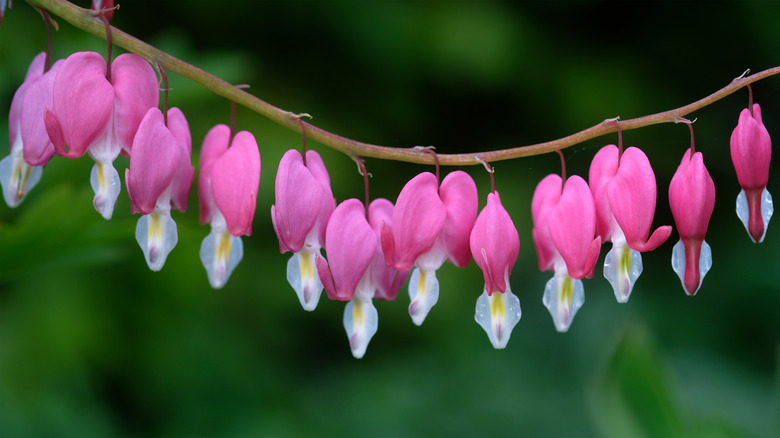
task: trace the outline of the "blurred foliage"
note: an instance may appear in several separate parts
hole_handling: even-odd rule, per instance
[[[544,156],[497,163],[496,186],[521,235],[521,253],[510,280],[523,305],[523,317],[505,351],[494,351],[472,316],[483,279],[474,263],[461,271],[448,264],[440,270],[441,299],[421,328],[411,325],[404,291],[395,302],[379,302],[380,327],[363,360],[352,359],[341,324],[342,304],[322,299],[315,313],[304,312],[284,278],[288,255],[280,255],[269,217],[276,166],[287,147],[300,147],[301,137],[240,108],[237,125],[257,135],[264,168],[253,236],[245,239],[245,257],[223,291],[210,290],[197,253],[208,228],[197,224],[197,196],[193,189],[187,214],[175,213],[180,241],[160,273],[149,272],[134,238],[135,221],[123,195],[112,220],[106,222],[92,209],[88,159],[52,159],[40,183],[17,210],[0,205],[0,437],[111,437],[384,436],[769,437],[778,435],[780,308],[778,223],[771,224],[764,244],[751,243],[733,211],[739,189],[729,157],[728,138],[748,97],[742,91],[694,114],[697,145],[716,183],[718,197],[708,235],[715,263],[696,298],[686,297],[669,263],[676,236],[644,258],[645,269],[628,304],[619,305],[600,273],[585,282],[587,300],[567,335],[557,334],[540,298],[549,273],[538,273],[531,235],[530,201],[535,184],[548,172],[559,172],[558,157]],[[665,2],[269,1],[125,1],[112,24],[233,83],[251,84],[250,92],[289,111],[314,114],[314,124],[352,138],[392,146],[436,145],[440,152],[460,152],[517,146],[558,138],[612,117],[630,118],[684,105],[711,93],[750,68],[756,71],[780,64],[780,6],[770,1]],[[0,30],[0,115],[2,120],[31,59],[45,46],[45,30],[38,14],[21,1],[6,11]],[[659,190],[656,225],[672,223],[665,189],[689,141],[687,126],[669,125],[624,132],[626,145],[641,145],[655,167]],[[191,125],[196,160],[201,139],[212,125],[229,121],[229,104],[196,84],[172,74],[170,103],[183,109]],[[362,180],[350,158],[309,142],[324,156],[337,200],[363,195]],[[373,196],[395,199],[404,182],[425,166],[368,160]],[[770,78],[753,86],[770,134],[780,136],[780,78]],[[105,43],[60,21],[53,48],[58,59],[79,50],[105,51]],[[591,158],[611,137],[593,140],[565,151],[570,174],[586,175]],[[484,198],[490,182],[482,168],[469,168]],[[780,193],[773,164],[769,191]],[[0,138],[7,138],[7,126],[0,123]]]

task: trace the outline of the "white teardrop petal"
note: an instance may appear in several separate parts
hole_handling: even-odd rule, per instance
[[[584,288],[582,280],[570,278],[566,272],[561,272],[555,274],[546,284],[545,291],[543,297],[543,303],[550,313],[552,317],[557,331],[562,332],[567,332],[576,313],[584,303]]]
[[[3,196],[6,203],[10,207],[16,207],[25,197],[28,192],[40,181],[42,174],[42,166],[30,166],[23,159],[21,147],[16,147],[11,154],[0,160],[0,185],[2,185]]]
[[[91,171],[90,179],[90,183],[95,195],[93,199],[93,204],[96,210],[107,220],[111,218],[114,210],[121,187],[120,179],[117,170],[113,167],[113,163],[109,161],[96,161]]]
[[[514,327],[519,321],[521,317],[521,310],[519,298],[513,294],[508,287],[505,293],[495,292],[489,295],[485,289],[478,299],[476,305],[475,320],[486,332],[493,347],[497,349],[502,349],[506,347]]]
[[[436,271],[425,271],[415,266],[409,281],[408,289],[411,302],[409,306],[409,313],[415,325],[420,326],[424,321],[431,308],[437,303],[439,294],[439,284],[436,275]]]
[[[289,283],[295,291],[304,310],[312,311],[316,308],[322,292],[323,286],[319,277],[315,264],[316,256],[319,252],[308,251],[304,248],[299,252],[293,254],[287,264],[287,279]]]
[[[152,271],[159,271],[163,266],[168,255],[177,243],[178,239],[176,225],[169,213],[161,213],[156,210],[150,214],[141,216],[137,223],[135,236],[137,241],[143,252],[147,264]]]
[[[343,320],[343,323],[349,342],[352,353],[355,358],[359,359],[363,357],[370,341],[377,331],[378,325],[378,314],[371,300],[365,300],[356,296],[346,304]]]
[[[612,286],[616,298],[619,303],[625,303],[628,301],[634,285],[636,281],[643,271],[643,266],[641,253],[628,247],[624,240],[613,243],[612,247],[605,257],[604,268],[604,276]]]
[[[206,270],[210,285],[216,289],[222,288],[227,282],[233,271],[243,257],[243,244],[241,238],[231,235],[225,227],[216,227],[212,226],[211,231],[202,242],[199,255],[202,263]]]

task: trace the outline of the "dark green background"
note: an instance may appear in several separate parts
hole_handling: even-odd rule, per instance
[[[315,313],[304,312],[284,278],[288,255],[280,255],[269,217],[276,167],[285,149],[301,146],[300,136],[241,108],[237,125],[256,134],[263,158],[261,186],[252,237],[244,239],[246,255],[223,291],[211,290],[197,252],[208,227],[197,224],[197,195],[193,189],[187,214],[174,213],[180,240],[160,273],[149,272],[134,238],[135,224],[124,189],[112,221],[106,222],[92,209],[88,159],[52,159],[40,183],[17,210],[0,205],[0,437],[123,437],[376,436],[769,437],[778,436],[778,341],[780,337],[780,224],[772,222],[764,244],[752,244],[733,210],[739,187],[729,157],[729,136],[748,97],[744,90],[693,114],[697,143],[717,187],[717,201],[708,236],[715,262],[697,297],[686,297],[669,263],[676,236],[644,257],[645,269],[628,304],[620,305],[600,273],[585,282],[586,302],[567,334],[557,334],[540,298],[550,274],[538,272],[531,234],[530,202],[535,184],[547,173],[560,171],[556,155],[496,163],[496,186],[520,233],[521,251],[510,282],[524,309],[506,351],[494,351],[472,314],[484,281],[474,262],[462,271],[446,264],[439,272],[441,299],[421,328],[413,326],[407,313],[408,299],[403,290],[396,302],[377,302],[381,325],[363,360],[352,359],[341,323],[343,304],[322,299]],[[289,111],[311,113],[317,125],[347,137],[390,146],[435,145],[441,153],[497,149],[555,139],[616,116],[626,119],[678,107],[710,94],[749,68],[756,72],[780,64],[780,8],[773,2],[591,2],[339,1],[124,1],[112,24],[235,84],[251,84],[250,92]],[[45,47],[45,30],[39,16],[24,2],[17,0],[0,25],[0,119],[5,120],[11,99],[34,55]],[[667,186],[689,141],[687,126],[670,124],[625,132],[625,144],[642,147],[654,165],[659,189],[655,226],[673,223],[667,201]],[[188,116],[194,140],[194,161],[207,129],[229,120],[229,102],[182,78],[172,74],[170,101]],[[428,167],[368,159],[373,195],[394,199],[407,179]],[[351,159],[310,141],[327,163],[337,200],[363,195],[362,181]],[[57,59],[82,50],[105,52],[105,43],[60,20],[53,47]],[[769,78],[753,86],[769,132],[780,139],[780,78]],[[584,175],[598,147],[617,140],[613,134],[565,150],[569,173]],[[477,181],[482,206],[490,181],[481,167],[465,168]],[[774,165],[768,190],[780,197]]]

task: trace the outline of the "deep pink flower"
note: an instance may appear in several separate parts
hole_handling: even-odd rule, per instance
[[[408,275],[408,271],[398,273],[391,267],[386,266],[379,241],[379,232],[381,224],[391,221],[394,206],[386,199],[376,199],[369,205],[369,220],[366,220],[365,209],[362,203],[356,199],[350,199],[343,202],[335,209],[328,222],[326,233],[326,245],[327,261],[317,253],[316,264],[321,281],[330,299],[349,301],[345,309],[343,322],[349,341],[353,356],[359,359],[364,355],[369,342],[378,329],[378,314],[372,302],[374,298],[392,300]]]
[[[630,147],[620,156],[617,146],[609,145],[599,150],[591,164],[589,178],[597,213],[597,233],[603,240],[612,242],[612,247],[605,259],[604,268],[604,275],[612,285],[618,302],[624,303],[629,299],[632,288],[643,269],[640,252],[653,250],[665,241],[671,233],[671,226],[661,226],[650,235],[656,200],[656,183],[654,174],[646,155],[638,148]]]
[[[323,287],[315,270],[315,259],[325,241],[325,232],[328,220],[335,207],[335,201],[332,194],[329,175],[321,158],[317,152],[311,150],[307,151],[305,166],[301,154],[293,149],[286,152],[279,163],[275,187],[276,203],[271,208],[271,216],[274,229],[278,238],[281,253],[289,251],[294,252],[287,265],[287,279],[295,291],[303,308],[310,311],[316,309]]]
[[[354,295],[359,283],[372,261],[378,244],[375,234],[366,219],[364,205],[358,200],[353,198],[345,201],[338,205],[329,219],[326,231],[326,244],[327,262],[322,257],[317,257],[316,263],[320,278],[330,299],[344,301],[350,300]]]
[[[111,82],[106,79],[107,65],[102,56],[94,52],[78,52],[68,57],[63,63],[54,81],[51,110],[45,110],[44,120],[48,134],[58,154],[70,158],[80,157],[87,151],[96,163],[92,170],[91,183],[95,192],[94,204],[96,209],[108,220],[111,216],[118,196],[120,184],[118,174],[112,164],[122,149],[129,153],[139,124],[149,109],[158,106],[159,94],[156,75],[150,65],[142,58],[133,54],[122,54],[111,63]]]
[[[14,95],[9,113],[9,137],[11,154],[0,162],[0,182],[3,186],[3,193],[7,204],[12,207],[18,205],[29,191],[40,180],[42,168],[54,154],[54,148],[47,134],[43,121],[44,108],[51,106],[53,82],[63,61],[58,61],[44,74],[45,53],[41,52],[33,60],[28,70],[24,81]]]
[[[415,324],[420,325],[438,299],[438,283],[436,272],[447,259],[460,268],[466,266],[470,260],[468,241],[476,216],[478,204],[476,185],[466,172],[456,171],[446,175],[439,189],[436,177],[428,172],[421,173],[407,183],[399,195],[393,215],[393,225],[384,224],[381,231],[381,243],[387,264],[398,270],[417,268],[412,272],[409,284],[410,305],[409,312]]]
[[[596,219],[594,201],[587,184],[581,177],[575,175],[569,178],[561,190],[562,180],[559,175],[551,174],[544,178],[536,188],[532,202],[532,213],[534,224],[533,236],[539,257],[539,270],[558,271],[557,265],[564,262],[569,276],[575,279],[591,278],[599,254],[600,238],[595,237]]]
[[[695,152],[692,157],[690,148],[684,155],[679,166],[670,183],[669,190],[669,200],[671,209],[681,239],[675,246],[673,252],[673,266],[680,276],[683,286],[689,295],[695,295],[701,284],[702,279],[711,265],[711,250],[704,240],[710,218],[714,208],[715,196],[715,186],[704,164],[701,152]]]
[[[211,229],[210,234],[203,240],[200,251],[200,258],[206,270],[211,285],[215,288],[222,288],[243,256],[243,245],[239,236],[250,235],[256,207],[261,169],[261,161],[258,146],[253,135],[247,131],[240,131],[231,138],[231,132],[228,126],[221,124],[212,128],[204,139],[200,157],[198,190],[201,224],[210,223]]]
[[[591,165],[590,179],[594,199],[598,208],[599,232],[603,240],[612,241],[615,232],[614,225],[609,223],[612,216],[623,233],[629,247],[640,252],[651,251],[659,246],[671,235],[671,226],[662,226],[655,230],[649,238],[656,202],[656,180],[648,159],[641,149],[630,147],[619,158],[617,147],[609,145],[601,149],[595,156]]]
[[[510,275],[519,253],[519,236],[511,218],[502,205],[498,192],[488,194],[486,205],[477,218],[470,234],[470,251],[474,259],[483,272],[485,283],[483,292],[477,301],[475,319],[486,332],[494,348],[501,349],[507,345],[512,330],[522,316],[519,299],[512,293],[509,282]]]
[[[386,225],[382,230],[382,245],[387,264],[398,270],[403,270],[412,268],[419,257],[432,248],[445,222],[447,213],[446,208],[442,202],[438,190],[438,182],[435,176],[429,172],[423,172],[415,177],[406,184],[399,195],[393,214],[393,226],[392,230]]]
[[[761,110],[759,104],[753,104],[752,112],[748,109],[742,109],[737,126],[733,131],[730,140],[731,156],[742,191],[738,197],[737,206],[737,212],[753,241],[757,243],[763,241],[768,223],[773,211],[771,197],[766,189],[769,173],[769,168],[771,157],[771,139],[767,130],[762,121]]]
[[[509,289],[508,279],[519,253],[519,237],[516,229],[509,215],[501,204],[500,198],[497,192],[488,194],[486,205],[477,218],[470,235],[470,251],[475,261],[483,272],[485,283],[485,291],[489,296],[496,292],[503,293]]]
[[[166,125],[161,110],[152,107],[141,122],[133,143],[133,153],[130,160],[130,165],[124,175],[133,213],[143,213],[136,228],[136,238],[144,253],[145,258],[150,269],[157,271],[161,269],[168,255],[177,242],[177,228],[170,214],[171,208],[186,211],[189,190],[192,182],[194,171],[190,161],[191,147],[191,138],[187,122],[182,112],[177,108],[171,108],[167,114],[168,124]]]
[[[584,288],[581,279],[585,277],[592,277],[599,253],[601,238],[595,235],[597,221],[594,200],[587,184],[580,176],[569,177],[563,185],[561,176],[551,174],[544,178],[536,187],[532,202],[532,213],[534,225],[533,236],[539,259],[539,267],[541,271],[550,270],[556,274],[546,284],[543,302],[550,312],[557,330],[561,332],[567,331],[577,311],[584,302]]]
[[[276,178],[276,204],[272,206],[271,215],[275,231],[279,240],[280,252],[299,252],[305,245],[321,247],[325,240],[325,231],[328,219],[335,207],[335,201],[332,194],[329,175],[321,158],[317,152],[312,150],[306,152],[306,166],[297,150],[291,149],[286,152],[280,162]]]
[[[235,134],[231,143],[230,128],[225,125],[217,125],[208,132],[204,140],[201,152],[199,185],[200,219],[201,224],[212,222],[217,212],[223,216],[228,230],[233,236],[250,235],[255,211],[259,186],[261,162],[258,146],[253,135],[247,131],[241,131]]]

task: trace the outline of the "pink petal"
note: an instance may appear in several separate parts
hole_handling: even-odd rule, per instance
[[[133,139],[140,123],[149,108],[158,106],[160,90],[158,84],[156,75],[150,64],[138,55],[126,53],[117,57],[112,63],[111,83],[115,92],[114,109],[114,124],[115,134],[123,149],[129,152],[133,143]]]
[[[354,294],[358,284],[368,268],[375,254],[377,244],[376,235],[366,220],[364,205],[358,200],[353,198],[342,202],[334,211],[329,221],[326,232],[326,249],[330,274],[332,275],[332,283],[333,287],[329,289],[328,284],[331,280],[320,268],[320,263],[318,258],[318,270],[322,282],[330,299],[345,301],[351,299]]]
[[[24,95],[21,116],[21,133],[24,146],[23,152],[25,161],[31,166],[44,166],[55,153],[55,149],[48,135],[44,121],[44,110],[53,106],[52,97],[54,79],[63,61],[57,61],[48,72],[32,80]]]
[[[679,233],[682,239],[694,238],[698,240],[703,240],[714,208],[715,196],[715,185],[704,164],[701,152],[696,152],[691,158],[691,150],[687,149],[678,168],[671,180],[669,187],[669,197],[670,207]]]
[[[562,190],[562,181],[560,176],[555,174],[549,174],[536,186],[532,200],[532,216],[534,224],[534,228],[532,234],[538,258],[538,264],[540,271],[552,270],[555,260],[558,256],[558,252],[551,238],[547,224],[547,215],[557,204],[560,198]]]
[[[603,241],[611,241],[614,225],[614,218],[609,203],[607,192],[607,188],[610,182],[617,172],[619,164],[619,153],[618,148],[614,145],[608,145],[601,148],[593,158],[589,171],[589,183],[596,207],[597,225],[597,235],[601,236]]]
[[[26,91],[34,79],[40,77],[43,73],[43,68],[45,57],[45,53],[41,51],[33,60],[28,69],[25,79],[14,94],[9,112],[9,141],[12,151],[17,137],[21,129],[22,105]]]
[[[319,234],[318,238],[321,245],[325,245],[325,233],[328,220],[334,209],[335,209],[336,203],[332,193],[329,175],[323,161],[318,153],[309,149],[306,153],[306,166],[314,177],[319,181],[324,193],[322,198],[318,223]]]
[[[213,211],[216,207],[214,203],[214,198],[211,187],[211,174],[213,166],[216,161],[228,148],[230,136],[230,128],[222,123],[211,128],[204,139],[201,149],[199,161],[199,174],[198,191],[200,210],[200,224],[206,224],[211,222]]]
[[[482,269],[485,282],[485,289],[489,295],[495,292],[505,292],[507,288],[506,278],[510,275],[519,253],[519,235],[509,215],[501,204],[498,192],[488,194],[486,205],[480,213],[476,220],[470,236],[470,249],[476,263]]]
[[[114,91],[112,86],[106,79],[106,63],[102,56],[94,52],[78,52],[68,57],[63,63],[55,79],[53,91],[53,110],[61,129],[64,146],[58,153],[69,158],[75,158],[84,154],[89,146],[103,135],[111,119],[114,103]],[[58,144],[52,139],[56,148]]]
[[[730,141],[731,156],[740,184],[744,190],[754,189],[760,192],[766,185],[768,181],[770,160],[771,160],[771,139],[768,132],[761,119],[761,111],[758,104],[753,105],[753,116],[748,109],[743,109],[740,115],[737,127],[733,130]]]
[[[467,266],[471,259],[471,254],[469,245],[470,235],[478,212],[478,197],[476,185],[473,180],[465,171],[454,171],[447,175],[443,180],[439,191],[441,200],[446,209],[446,219],[441,231],[450,261],[460,268]]]
[[[654,174],[646,155],[639,148],[631,147],[624,152],[620,160],[620,166],[616,175],[611,181],[607,190],[607,195],[612,213],[625,236],[629,247],[640,252],[649,251],[662,244],[671,232],[671,228],[664,228],[656,230],[651,241],[647,241],[653,218],[656,202],[656,182]]]
[[[150,214],[154,209],[158,199],[171,183],[181,160],[182,151],[176,139],[165,125],[162,113],[158,108],[151,108],[140,124],[135,140],[129,168],[126,174],[126,184],[132,206],[132,213]]]
[[[194,175],[194,169],[191,163],[191,136],[188,124],[184,115],[179,108],[173,107],[168,110],[167,119],[167,126],[179,146],[181,152],[179,161],[171,187],[171,206],[185,213],[188,203],[189,194]]]
[[[553,243],[565,262],[570,276],[575,279],[580,279],[592,275],[598,253],[600,239],[594,239],[596,223],[595,206],[590,189],[585,181],[580,177],[575,175],[568,178],[558,203],[547,215],[546,221]],[[596,246],[595,253],[592,247],[596,240],[599,242]]]
[[[299,252],[304,245],[307,237],[319,219],[323,197],[328,196],[324,191],[321,184],[308,168],[304,166],[300,153],[295,148],[287,151],[281,159],[276,177],[275,196],[275,220],[281,249],[283,245],[288,251]]]
[[[416,176],[406,184],[399,195],[393,215],[393,234],[395,259],[394,267],[399,270],[403,270],[411,268],[419,256],[428,251],[434,244],[444,224],[447,213],[438,193],[438,182],[435,176],[427,171]]]
[[[256,207],[256,201],[258,193],[261,165],[258,147],[254,136],[246,131],[240,131],[234,137],[231,146],[213,165],[211,172],[211,186],[215,202],[226,221],[228,230],[233,236],[251,235],[251,227]]]
[[[371,275],[372,283],[376,289],[374,298],[379,299],[384,299],[391,301],[395,299],[400,288],[405,281],[409,274],[410,270],[399,272],[386,264],[381,245],[378,244],[373,258],[369,268]],[[380,231],[383,224],[392,224],[393,204],[388,200],[380,198],[372,201],[369,207],[369,223],[377,238],[377,242],[379,242]]]

